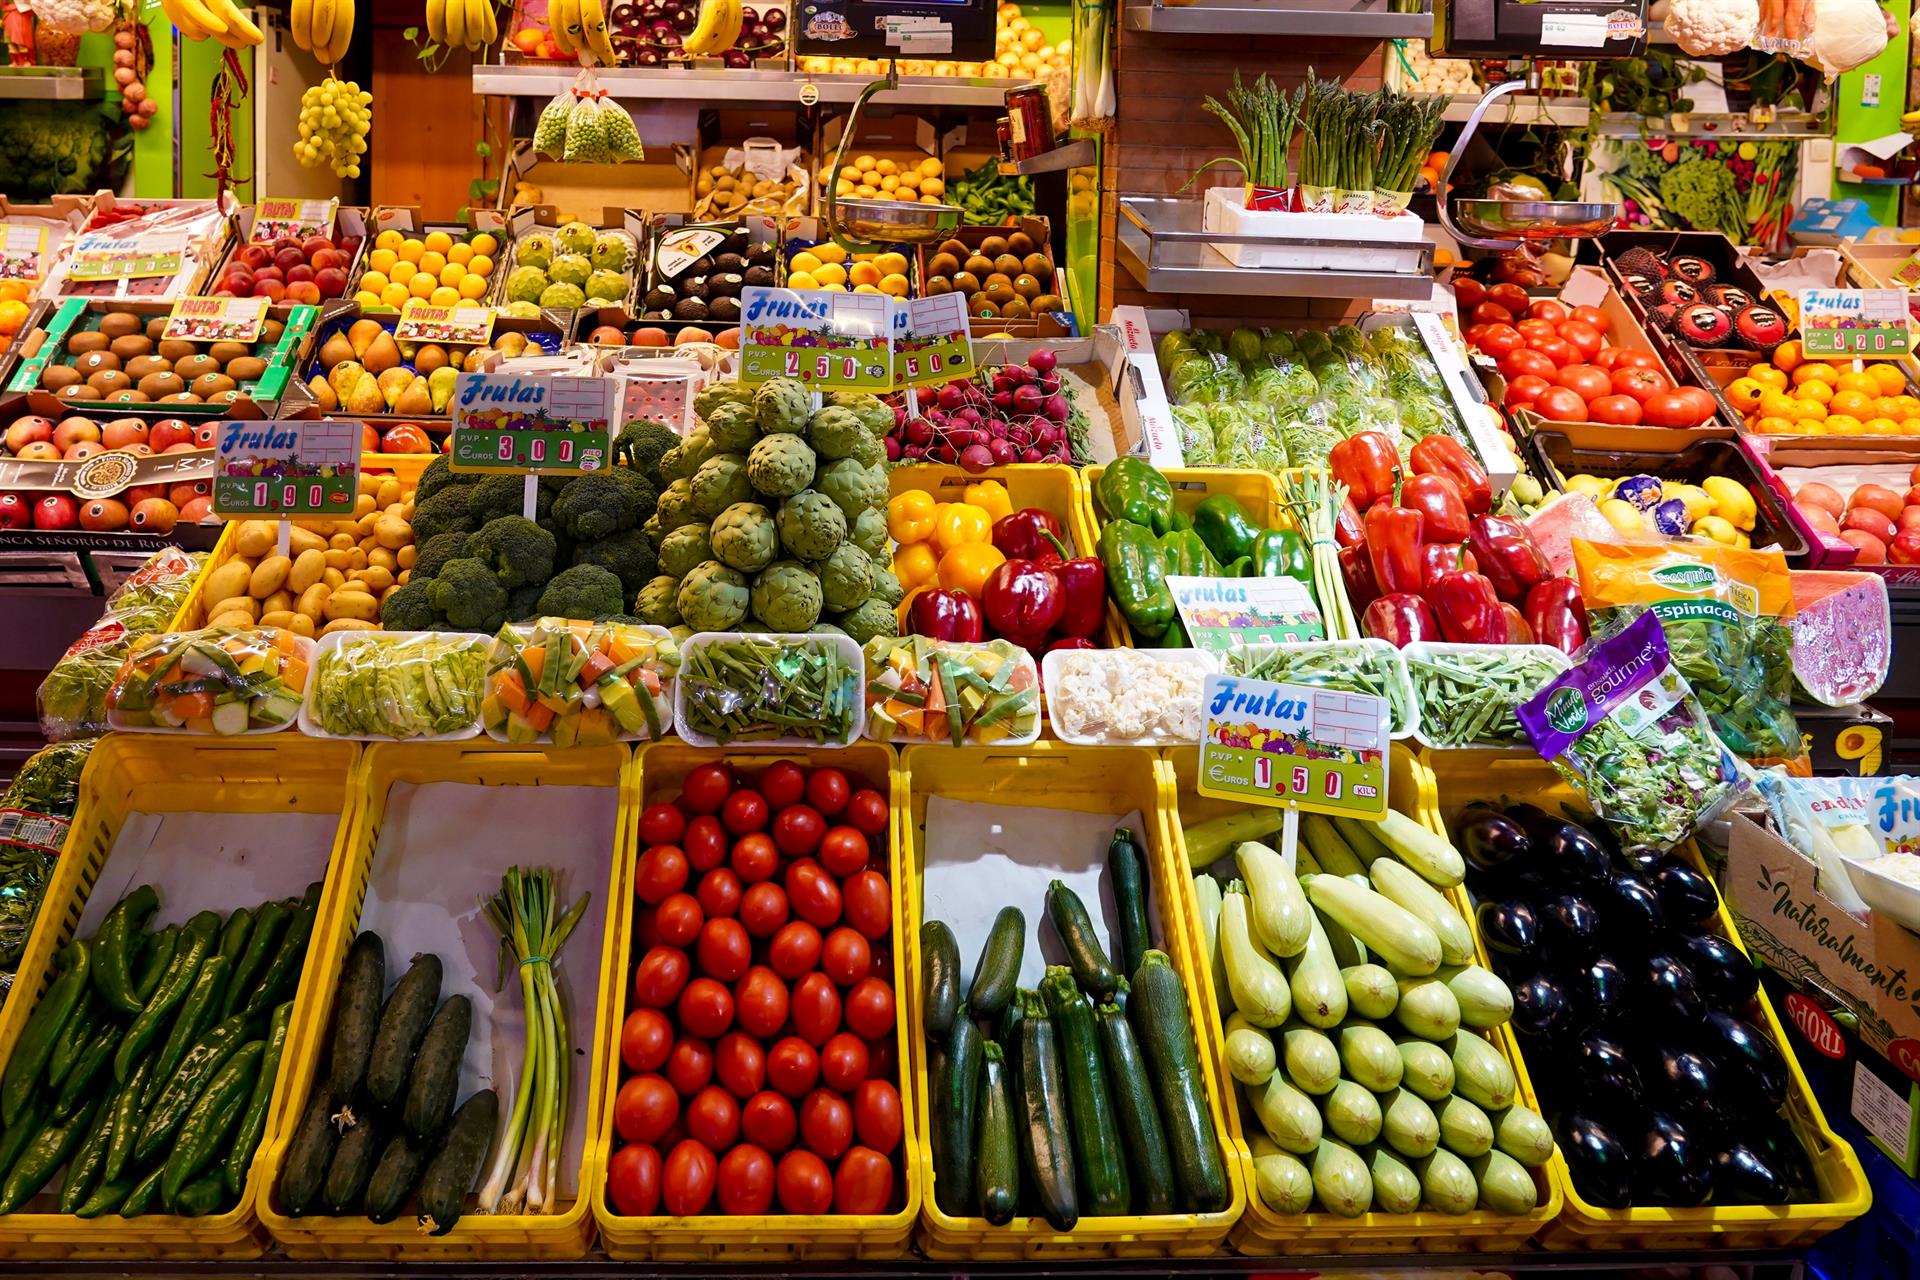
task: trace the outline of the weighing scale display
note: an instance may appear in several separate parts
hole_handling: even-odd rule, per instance
[[[818,56],[981,61],[994,57],[995,0],[797,0],[793,24],[798,54]]]

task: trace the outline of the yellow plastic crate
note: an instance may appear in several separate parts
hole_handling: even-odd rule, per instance
[[[1864,1213],[1871,1205],[1871,1190],[1855,1152],[1827,1124],[1770,1001],[1763,990],[1755,995],[1760,1017],[1755,1019],[1784,1056],[1791,1076],[1786,1116],[1808,1153],[1823,1200],[1815,1203],[1766,1206],[1647,1207],[1613,1210],[1586,1203],[1574,1186],[1565,1160],[1557,1149],[1550,1167],[1567,1207],[1540,1239],[1549,1248],[1585,1250],[1608,1248],[1683,1250],[1720,1247],[1782,1248],[1801,1247]],[[1524,799],[1555,812],[1564,805],[1585,809],[1584,798],[1538,756],[1524,751],[1424,751],[1421,756],[1435,783],[1424,821],[1433,830],[1451,835],[1451,822],[1463,807],[1476,800]],[[1723,903],[1718,912],[1719,933],[1745,950]],[[1530,1096],[1532,1088],[1523,1054],[1512,1055],[1521,1090]],[[1698,854],[1689,844],[1685,854],[1698,866]]]
[[[627,974],[631,973],[634,902],[630,892],[622,903],[617,944],[607,958],[613,1000],[610,1020],[615,1030],[604,1050],[599,1160],[592,1172],[590,1194],[604,1250],[615,1259],[739,1263],[897,1258],[903,1255],[920,1209],[922,1176],[913,1158],[919,1115],[908,1077],[908,967],[903,938],[901,843],[895,835],[886,867],[894,922],[891,981],[896,993],[896,1057],[903,1126],[901,1147],[889,1156],[895,1164],[900,1207],[885,1215],[725,1215],[629,1217],[616,1213],[606,1196],[606,1162],[619,1143],[612,1126],[614,1103],[623,1077],[618,1030],[626,1013]],[[893,747],[862,741],[843,749],[799,748],[701,748],[670,740],[643,745],[638,753],[636,810],[677,797],[687,774],[698,766],[724,760],[749,777],[778,760],[844,769],[851,778],[888,794],[894,815],[905,801]]]
[[[305,738],[297,734],[224,740],[115,733],[99,741],[86,764],[79,807],[0,1018],[0,1072],[6,1065],[25,1023],[51,980],[56,953],[72,939],[122,828],[137,814],[222,812],[259,815],[264,823],[289,812],[340,816],[326,865],[316,866],[314,879],[331,873],[346,839],[354,804],[350,782],[360,753],[357,744]],[[221,1215],[193,1218],[157,1214],[128,1219],[111,1214],[91,1220],[50,1212],[20,1211],[0,1218],[0,1257],[42,1259],[252,1259],[264,1253],[266,1237],[256,1217],[256,1199],[266,1179],[266,1152],[283,1132],[292,1055],[284,1053],[265,1131],[238,1205]],[[310,946],[295,997],[292,1027],[298,1027],[315,1001],[324,976],[317,946]],[[169,886],[164,878],[154,877],[165,913]],[[57,1181],[33,1204],[50,1204]]]
[[[1233,1231],[1231,1244],[1245,1254],[1445,1253],[1512,1252],[1562,1212],[1560,1186],[1545,1169],[1533,1170],[1539,1199],[1534,1210],[1526,1215],[1503,1215],[1479,1209],[1460,1216],[1427,1211],[1410,1214],[1368,1213],[1353,1219],[1319,1211],[1287,1216],[1270,1211],[1256,1191],[1248,1192],[1246,1212]],[[1191,962],[1203,985],[1211,1052],[1222,1079],[1230,1079],[1225,1063],[1225,1035],[1209,964],[1200,963],[1198,904],[1182,831],[1182,820],[1202,820],[1242,808],[1236,802],[1203,797],[1194,789],[1198,748],[1171,748],[1162,753],[1162,781],[1168,845],[1178,854],[1163,870],[1173,883],[1156,882],[1162,893],[1182,895]],[[1390,756],[1389,801],[1398,812],[1420,818],[1433,809],[1431,777],[1412,752],[1396,743]],[[1488,1037],[1514,1067],[1521,1103],[1537,1109],[1537,1101],[1522,1069],[1511,1034],[1502,1026]],[[1249,1188],[1255,1185],[1252,1156],[1239,1104],[1228,1109],[1230,1136]],[[1463,899],[1454,903],[1466,913]]]
[[[380,452],[363,452],[361,459],[362,470],[367,473],[382,472],[393,474],[409,488],[415,485],[426,468],[439,453],[415,454],[391,454]]]
[[[924,1189],[922,1251],[934,1258],[983,1261],[1115,1257],[1204,1257],[1216,1253],[1249,1201],[1242,1161],[1235,1160],[1222,1076],[1205,1030],[1209,998],[1194,971],[1179,911],[1166,911],[1166,865],[1180,855],[1167,844],[1157,810],[1161,800],[1156,752],[1145,748],[1078,747],[1044,740],[1022,748],[915,746],[902,753],[902,767],[907,803],[898,807],[906,885],[899,927],[909,955],[907,1000],[901,1005],[916,1029],[922,1024],[920,950],[923,843],[928,796],[937,794],[954,800],[1111,814],[1140,808],[1146,821],[1147,859],[1155,879],[1149,907],[1161,924],[1162,946],[1180,974],[1196,1030],[1215,1136],[1220,1141],[1231,1192],[1228,1207],[1215,1213],[1081,1217],[1072,1232],[1057,1232],[1041,1217],[1017,1217],[1005,1226],[993,1226],[980,1217],[957,1218],[946,1215],[934,1201],[927,1071],[923,1035],[913,1035],[915,1107],[926,1118],[918,1152]],[[1044,910],[1038,893],[1031,902],[1018,904],[1032,921]],[[963,954],[981,941],[961,938]]]
[[[311,962],[319,972],[302,1022],[286,1056],[291,1070],[281,1081],[279,1097],[288,1119],[264,1152],[257,1207],[261,1221],[288,1255],[296,1259],[477,1261],[574,1260],[586,1254],[594,1230],[587,1191],[597,1169],[604,1169],[601,1073],[618,1026],[611,1014],[620,976],[607,957],[629,894],[630,836],[636,822],[634,760],[625,745],[559,749],[470,742],[379,744],[365,750],[354,782],[359,805],[326,890]],[[409,1215],[382,1226],[362,1217],[286,1216],[274,1202],[294,1124],[306,1104],[329,1042],[338,976],[361,919],[392,789],[399,783],[610,788],[617,793],[615,836],[605,884],[570,876],[559,888],[567,901],[591,891],[588,912],[605,911],[603,954],[596,960],[577,941],[562,965],[599,965],[595,1001],[568,1013],[574,1051],[588,1054],[589,1085],[570,1105],[587,1109],[576,1198],[554,1214],[485,1215],[470,1211],[446,1236],[428,1236]],[[527,831],[518,851],[497,853],[500,873],[510,864],[540,865],[543,834]],[[390,977],[403,973],[408,953],[404,938],[387,938]],[[443,956],[446,964],[475,963],[485,984],[493,981],[492,952],[478,956]],[[494,1082],[505,1115],[518,1081],[515,1076]],[[474,1037],[487,1035],[484,1025],[475,1025]]]

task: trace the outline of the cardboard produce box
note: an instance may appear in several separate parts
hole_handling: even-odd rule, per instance
[[[918,248],[918,277],[923,292],[945,292],[936,281],[945,280],[948,288],[968,294],[970,326],[976,340],[1003,332],[1018,338],[1042,340],[1068,336],[1075,332],[1066,274],[1059,270],[1051,250],[1051,226],[1043,217],[1018,218],[1011,226],[963,226],[938,243]],[[976,300],[996,289],[1001,291],[982,304]],[[1018,246],[1031,245],[1022,253]]]
[[[927,177],[938,179],[943,194],[946,172],[939,159],[939,135],[929,120],[910,114],[885,114],[869,109],[863,110],[858,128],[846,149],[840,172],[835,171],[836,152],[847,125],[847,115],[836,115],[822,122],[814,150],[817,184],[813,213],[823,213],[826,184],[844,179],[854,183],[855,191],[833,188],[841,194],[860,195],[862,185],[877,191],[897,189],[904,177],[913,176],[916,199],[920,198],[919,183]],[[895,178],[894,188],[884,186],[887,177]]]
[[[691,185],[690,206],[695,219],[715,219],[745,216],[799,216],[811,208],[813,162],[792,111],[721,110],[701,113],[695,145],[678,149]]]
[[[634,209],[644,214],[686,214],[693,208],[687,170],[674,151],[695,136],[696,120],[693,104],[655,103],[638,122],[648,154],[642,161],[613,164],[587,164],[565,161],[535,153],[529,140],[516,141],[506,160],[493,214],[502,219],[523,208],[534,208],[551,220],[564,221],[576,216],[589,222],[604,217],[607,210]]]
[[[1903,494],[1913,485],[1915,469],[1920,466],[1920,436],[1793,436],[1741,435],[1739,444],[1758,464],[1757,473],[1779,501],[1784,515],[1802,535],[1809,549],[1809,567],[1857,569],[1884,576],[1890,590],[1920,588],[1920,565],[1860,562],[1857,550],[1849,543],[1811,524],[1793,503],[1793,494],[1810,480],[1828,484],[1845,498],[1865,482],[1879,484]]]
[[[223,257],[232,235],[232,218],[237,209],[229,195],[225,208],[210,200],[122,200],[104,191],[97,196],[87,220],[44,279],[38,296],[44,299],[73,296],[89,298],[168,302],[202,292],[216,262]],[[142,265],[140,275],[123,272],[107,278],[80,280],[71,278],[82,250],[92,247],[129,259],[158,256],[169,258],[156,273]]]

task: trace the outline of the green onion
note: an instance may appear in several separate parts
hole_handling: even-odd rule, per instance
[[[1297,527],[1304,532],[1312,548],[1314,593],[1319,603],[1329,640],[1361,639],[1359,626],[1346,592],[1338,558],[1338,545],[1334,533],[1338,514],[1347,499],[1346,486],[1332,482],[1329,472],[1312,469],[1283,472],[1279,478],[1282,501],[1288,508]]]

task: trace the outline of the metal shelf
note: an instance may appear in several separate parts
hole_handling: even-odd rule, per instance
[[[1288,0],[1283,4],[1266,4],[1253,0],[1243,0],[1239,3],[1202,3],[1169,5],[1141,3],[1125,5],[1125,24],[1128,29],[1168,34],[1264,35],[1318,37],[1345,37],[1373,41],[1401,38],[1431,38],[1434,26],[1431,12],[1393,13],[1379,5],[1337,0],[1317,5],[1311,0]]]
[[[104,80],[98,68],[36,67],[0,67],[0,99],[77,101],[102,97]]]
[[[1136,197],[1121,199],[1116,241],[1116,260],[1142,287],[1154,293],[1260,297],[1334,297],[1368,299],[1420,300],[1431,296],[1433,282],[1430,273],[1261,269],[1238,267],[1213,246],[1224,243],[1271,243],[1258,238],[1202,230],[1202,203],[1197,200]],[[1407,250],[1406,242],[1370,242],[1365,237],[1365,216],[1354,214],[1355,236],[1328,243],[1364,248],[1376,243],[1383,248]],[[1424,245],[1423,266],[1431,263],[1431,245]]]
[[[1016,162],[1000,161],[997,172],[1002,176],[1030,176],[1090,166],[1097,162],[1098,150],[1093,139],[1075,139],[1034,157]]]
[[[1494,125],[1516,124],[1561,127],[1582,127],[1588,122],[1590,107],[1584,99],[1576,97],[1543,97],[1538,95],[1518,94],[1496,102],[1483,117],[1483,124]],[[1481,99],[1479,95],[1457,95],[1450,100],[1443,113],[1443,119],[1450,122],[1465,122]]]
[[[1613,112],[1602,114],[1598,133],[1610,137],[1660,137],[1744,140],[1832,137],[1834,123],[1828,114],[1780,109],[1766,126],[1755,126],[1746,113],[1685,113],[1686,128],[1674,130],[1671,117],[1648,117],[1633,113]]]
[[[802,104],[804,87],[813,86],[819,103],[849,104],[877,77],[862,75],[816,75],[784,70],[619,68],[599,71],[599,83],[614,99],[630,101],[674,101]],[[1011,79],[972,79],[941,77],[902,77],[898,89],[886,91],[881,104],[968,107],[1003,107],[1005,92],[1022,83]],[[549,98],[571,86],[578,69],[557,66],[492,64],[473,68],[472,90],[479,95]]]

